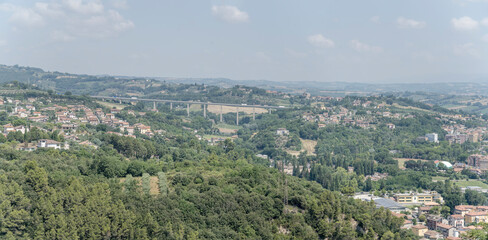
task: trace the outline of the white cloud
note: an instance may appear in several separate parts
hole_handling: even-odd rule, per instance
[[[31,27],[37,26],[41,26],[44,24],[44,20],[42,16],[32,9],[22,7],[11,4],[5,3],[4,4],[0,4],[0,11],[9,12],[11,13],[9,20],[9,22],[17,25]]]
[[[9,21],[14,25],[15,29],[23,29],[17,27],[29,26],[44,27],[43,31],[49,33],[52,40],[59,41],[70,41],[80,37],[85,38],[103,38],[113,36],[119,33],[130,29],[134,27],[134,22],[124,18],[118,11],[111,9],[106,9],[100,0],[53,0],[48,2],[36,2],[31,8],[17,6],[10,4],[0,4],[0,11],[10,12],[11,14]]]
[[[468,43],[464,44],[455,46],[454,47],[453,51],[455,55],[464,56],[470,56],[475,57],[479,56],[478,52],[476,49],[474,44],[472,43]]]
[[[309,43],[317,47],[326,48],[331,48],[335,46],[335,45],[334,41],[325,37],[321,34],[316,34],[314,35],[308,36],[307,40],[308,40]]]
[[[44,19],[43,17],[32,9],[20,8],[18,8],[18,9],[14,11],[9,20],[10,21],[21,25],[33,27],[36,26],[41,26],[45,24]]]
[[[383,51],[384,50],[380,47],[376,46],[372,46],[361,42],[357,40],[352,40],[350,43],[352,48],[359,52],[369,52],[378,53]]]
[[[488,18],[485,18],[481,20],[481,24],[488,27]]]
[[[3,47],[7,45],[7,41],[6,40],[0,39],[0,47]]]
[[[65,15],[61,5],[56,3],[48,3],[42,2],[38,2],[36,3],[35,4],[35,10],[41,15],[48,17],[60,17]]]
[[[212,9],[212,14],[222,20],[228,22],[235,23],[246,22],[250,19],[247,13],[240,10],[237,7],[233,6],[223,5],[225,6],[213,6]]]
[[[104,9],[104,7],[102,3],[98,0],[63,0],[64,5],[66,6],[73,11],[78,13],[85,14],[93,14],[102,13]]]
[[[477,29],[479,24],[478,21],[475,20],[469,17],[465,16],[466,17],[456,18],[458,19],[454,18],[451,21],[451,22],[454,28],[457,30],[465,31]]]
[[[424,28],[426,25],[426,23],[422,21],[412,20],[414,19],[408,19],[403,17],[399,17],[397,20],[397,23],[398,27],[403,28],[413,28],[417,29]]]

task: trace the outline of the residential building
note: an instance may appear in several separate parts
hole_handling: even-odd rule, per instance
[[[42,139],[38,141],[37,147],[40,148],[48,148],[61,149],[61,143],[53,140],[47,139]]]
[[[278,128],[276,131],[276,135],[284,136],[285,135],[289,135],[289,130],[288,130],[285,128]]]
[[[432,216],[434,215],[427,217],[427,219],[426,224],[429,230],[436,230],[439,223],[442,223],[442,217],[438,216]]]
[[[424,225],[423,225],[417,224],[419,225],[415,225],[411,227],[412,232],[413,230],[414,235],[421,237],[424,237],[425,232],[429,231],[428,230],[428,228]]]
[[[464,225],[464,216],[460,214],[453,214],[455,215],[451,215],[448,217],[449,225],[450,225],[457,228],[465,226]]]
[[[441,223],[437,223],[436,228],[436,230],[440,232],[443,236],[445,238],[452,236],[454,236],[454,232],[455,228],[452,226],[445,224]]]
[[[21,143],[19,144],[18,144],[16,148],[17,150],[26,151],[34,151],[38,148],[37,147],[35,143]]]
[[[430,134],[426,134],[425,136],[427,140],[427,141],[436,143],[440,142],[438,140],[438,134],[436,133],[428,133]]]
[[[488,223],[488,212],[484,211],[480,212],[470,212],[465,214],[464,217],[464,224],[467,225],[471,224],[472,223]]]
[[[424,237],[431,240],[435,240],[442,239],[443,237],[440,233],[435,231],[430,230],[424,233]]]
[[[477,154],[472,154],[474,155],[470,155],[467,160],[469,166],[476,167],[482,169],[488,169],[488,156]]]

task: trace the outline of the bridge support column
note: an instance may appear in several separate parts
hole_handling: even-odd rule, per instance
[[[157,110],[156,102],[153,102],[153,110]]]
[[[119,100],[119,104],[122,104],[122,100]]]
[[[269,108],[268,111],[269,114],[271,114],[271,108]]]
[[[222,104],[221,106],[220,104],[220,122],[223,122],[223,109],[222,111],[223,107]]]
[[[255,121],[255,107],[251,108],[253,109],[252,116],[253,114],[253,121]]]
[[[206,104],[203,104],[203,115],[205,119],[206,117],[207,114],[206,113]]]
[[[173,104],[174,103],[170,102],[170,110],[174,109],[173,108]]]
[[[190,104],[187,104],[187,115],[189,118],[190,114]]]
[[[239,107],[237,107],[236,120],[236,124],[238,127],[239,123]]]

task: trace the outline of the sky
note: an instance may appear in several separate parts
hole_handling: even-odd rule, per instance
[[[310,0],[304,1],[276,0],[52,0],[0,0],[0,64],[40,67],[46,70],[75,73],[159,77],[194,78],[228,78],[239,80],[302,81],[383,83],[488,81],[488,0]]]

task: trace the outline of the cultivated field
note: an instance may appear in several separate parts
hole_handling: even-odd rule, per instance
[[[485,183],[478,180],[461,180],[463,181],[459,181],[453,182],[458,186],[464,188],[464,187],[473,186],[481,187],[483,189],[488,189],[488,184]]]

